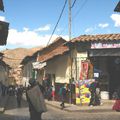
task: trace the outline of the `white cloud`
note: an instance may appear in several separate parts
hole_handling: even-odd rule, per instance
[[[115,23],[115,27],[120,27],[120,15],[118,14],[113,14],[110,16],[111,18]]]
[[[24,27],[23,30],[25,31],[29,31],[29,28]]]
[[[8,35],[7,41],[7,45],[12,45],[16,46],[20,47],[18,46],[27,47],[32,47],[39,46],[43,46],[47,45],[48,42],[50,38],[51,34],[42,35],[37,33],[38,32],[32,31],[30,31],[29,28],[23,28],[23,31],[18,31],[15,29],[10,29]],[[52,38],[50,42],[50,43],[58,37],[59,36],[54,34],[52,37]],[[68,39],[68,36],[60,36],[63,37],[64,39]]]
[[[105,28],[109,26],[109,24],[107,23],[102,23],[98,24],[98,27],[103,28]]]
[[[0,16],[0,21],[6,21],[6,20],[4,16]]]
[[[84,31],[87,33],[95,31],[94,30],[94,28],[90,27],[91,28],[88,28]]]
[[[46,31],[50,30],[50,25],[46,25],[42,27],[40,27],[34,30],[35,31],[37,32],[42,31]]]

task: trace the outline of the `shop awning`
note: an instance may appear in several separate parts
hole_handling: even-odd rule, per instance
[[[116,48],[112,49],[90,49],[88,52],[88,53],[90,57],[97,56],[120,56],[120,48]]]

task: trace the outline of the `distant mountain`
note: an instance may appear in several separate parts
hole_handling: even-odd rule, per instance
[[[4,54],[3,60],[6,64],[11,65],[9,66],[15,68],[19,66],[20,62],[22,61],[24,57],[29,56],[30,56],[34,53],[42,48],[43,47],[37,47],[33,48],[29,48],[31,49],[23,48],[9,49],[7,49],[0,52]]]

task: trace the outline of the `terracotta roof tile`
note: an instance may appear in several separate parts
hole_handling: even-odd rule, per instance
[[[83,42],[96,41],[103,41],[116,40],[120,40],[120,34],[101,34],[97,35],[82,35],[71,40],[71,42],[81,42],[79,41]]]
[[[41,62],[45,61],[54,57],[58,55],[61,55],[69,50],[70,49],[66,46],[62,46],[64,45],[60,46],[50,52],[49,52],[46,54],[39,56],[38,60]]]

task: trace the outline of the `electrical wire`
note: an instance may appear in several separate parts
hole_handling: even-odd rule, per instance
[[[73,18],[75,18],[79,13],[82,8],[83,10],[83,8],[88,1],[89,0],[85,0],[82,4],[80,8],[76,13]]]
[[[76,0],[74,0],[73,4],[72,4],[71,8],[73,8],[76,2]]]
[[[89,0],[84,0],[80,7],[77,11],[72,20],[73,22],[75,20],[77,16],[80,12],[80,10],[82,10],[84,6],[85,6],[88,1]],[[60,37],[61,35],[65,30],[67,27],[67,26],[66,24],[64,28],[66,28],[62,30],[59,34]],[[74,6],[76,1],[74,1],[71,7],[72,9],[73,7]]]
[[[65,2],[61,12],[57,22],[55,26],[51,35],[47,44],[48,45],[49,44],[52,37],[55,31],[60,20],[64,11],[67,1],[68,0],[65,0]]]

